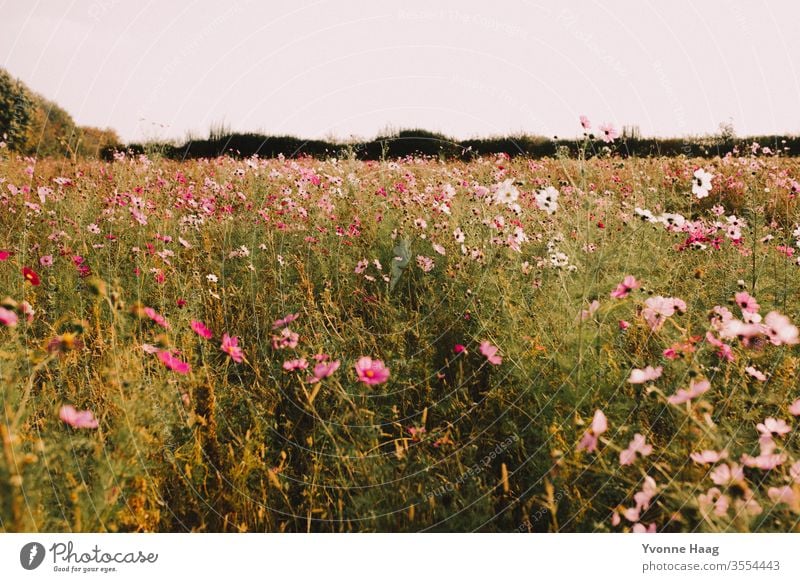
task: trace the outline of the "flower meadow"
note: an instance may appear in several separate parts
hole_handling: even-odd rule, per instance
[[[533,159],[483,156],[467,162],[417,156],[395,160],[218,158],[180,162],[120,152],[113,161],[32,159],[6,153],[0,160],[0,374],[1,385],[0,528],[4,531],[394,531],[637,532],[798,531],[800,519],[800,352],[797,326],[800,322],[800,162],[757,147],[714,159],[596,157]],[[618,133],[602,126],[603,139],[611,144]]]

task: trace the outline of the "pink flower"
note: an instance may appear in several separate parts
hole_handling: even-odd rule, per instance
[[[284,370],[289,371],[297,371],[304,370],[308,368],[308,361],[304,358],[296,359],[285,361],[282,366]]]
[[[273,330],[283,327],[287,326],[299,318],[298,312],[293,314],[289,314],[282,318],[278,319],[274,321],[272,326]]]
[[[783,503],[789,505],[797,512],[800,507],[800,497],[791,486],[783,486],[781,487],[770,487],[767,493],[770,499],[775,503]]]
[[[620,465],[623,466],[630,465],[635,461],[637,452],[642,456],[645,457],[651,454],[653,449],[652,445],[646,444],[646,440],[644,436],[638,433],[636,433],[626,449],[620,452]]]
[[[642,314],[652,331],[657,331],[662,327],[665,320],[678,312],[682,313],[686,311],[686,306],[685,302],[677,298],[666,298],[661,296],[649,297],[645,302],[645,307],[642,311]]]
[[[333,361],[322,361],[315,365],[313,371],[313,376],[308,377],[307,382],[314,383],[322,380],[332,375],[340,366],[340,360],[335,360]]]
[[[9,327],[13,327],[17,325],[18,321],[18,317],[16,313],[3,307],[0,307],[0,324]]]
[[[579,119],[581,125],[584,130],[588,130],[591,129],[591,125],[590,121],[587,116],[583,115],[580,115]]]
[[[599,440],[599,436],[607,431],[607,419],[603,412],[598,409],[594,415],[591,427],[586,431],[578,444],[577,449],[578,451],[585,450],[588,452],[592,452],[596,450]]]
[[[695,452],[690,454],[691,459],[698,464],[711,464],[716,463],[725,458],[727,458],[727,450],[724,449],[719,452],[712,450],[704,450],[700,452]]]
[[[756,313],[760,309],[759,305],[753,297],[749,295],[746,291],[742,291],[735,294],[735,300],[737,304],[743,312]]]
[[[40,257],[39,262],[42,267],[51,267],[54,263],[54,261],[52,255],[47,255]]]
[[[278,336],[272,336],[272,347],[277,350],[289,348],[293,349],[298,345],[299,335],[291,331],[288,327],[283,327]]]
[[[370,385],[382,384],[388,380],[390,372],[381,360],[374,360],[367,356],[362,356],[356,361],[355,368],[359,380],[364,383]]]
[[[72,405],[63,405],[59,411],[59,418],[64,422],[74,428],[87,429],[94,429],[98,428],[98,422],[91,411],[87,410],[83,411],[77,411]]]
[[[752,366],[745,367],[745,372],[751,376],[762,382],[766,381],[767,377],[759,370]]]
[[[661,366],[654,368],[652,366],[648,366],[644,369],[633,369],[628,382],[632,384],[641,384],[657,380],[662,374],[663,369]]]
[[[766,329],[766,333],[772,344],[777,346],[784,345],[794,345],[800,342],[798,338],[798,328],[791,324],[788,318],[775,311],[771,311],[764,319],[764,325]]]
[[[681,389],[667,399],[670,404],[678,405],[693,400],[709,390],[710,386],[710,381],[703,379],[701,380],[691,380],[689,390]]]
[[[784,435],[790,432],[791,430],[790,426],[782,419],[776,419],[772,417],[767,417],[763,423],[757,424],[756,428],[762,436]]]
[[[185,375],[191,371],[191,366],[173,354],[173,352],[169,350],[164,350],[159,352],[158,353],[158,358],[167,368],[180,374]]]
[[[739,485],[744,483],[744,473],[742,468],[736,463],[718,465],[709,475],[712,481],[717,485],[722,486]]]
[[[627,321],[623,320],[619,320],[618,326],[619,325],[619,330],[627,330],[631,324]]]
[[[706,341],[713,346],[718,347],[717,356],[724,360],[731,361],[736,360],[731,347],[720,340],[709,331],[706,334]]]
[[[629,293],[631,291],[640,287],[640,284],[633,276],[629,275],[624,277],[623,281],[619,284],[615,290],[611,292],[610,296],[613,298],[618,298],[620,299],[626,297]]]
[[[10,251],[6,250],[0,250],[0,262],[7,261],[12,254]]]
[[[480,345],[479,350],[482,355],[486,357],[489,363],[495,365],[500,365],[502,362],[502,357],[497,355],[498,348],[487,341],[483,341]]]
[[[196,320],[191,320],[190,325],[191,329],[197,334],[201,337],[205,339],[211,339],[213,334],[203,322]]]
[[[650,523],[649,525],[645,525],[641,523],[635,523],[632,528],[632,532],[641,534],[642,533],[657,533],[657,528],[655,523]]]
[[[466,348],[464,345],[460,344],[455,344],[453,350],[454,353],[457,354],[465,353],[466,352]]]
[[[599,300],[593,300],[590,304],[588,309],[582,310],[579,315],[579,319],[583,322],[593,316],[595,312],[599,309],[600,305]]]
[[[599,126],[601,134],[601,139],[606,143],[611,143],[619,136],[619,132],[617,130],[611,123],[606,123]]]
[[[146,316],[158,325],[166,329],[170,328],[169,324],[163,316],[156,312],[153,308],[149,307],[145,307],[143,310]]]
[[[728,511],[730,503],[730,499],[717,487],[712,487],[704,494],[700,494],[697,499],[700,512],[704,515],[708,515],[713,508],[714,515],[721,517],[726,515]]]
[[[796,399],[790,406],[789,409],[789,413],[794,416],[800,416],[800,399]]]
[[[238,337],[235,336],[231,337],[226,332],[223,336],[220,348],[222,351],[229,355],[232,360],[237,363],[241,363],[244,358],[243,350],[238,345]]]

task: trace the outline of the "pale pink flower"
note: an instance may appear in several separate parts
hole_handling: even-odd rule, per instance
[[[644,369],[632,369],[628,382],[632,384],[641,384],[654,381],[662,375],[663,368],[659,366],[655,368],[648,366]]]
[[[40,258],[39,262],[41,266],[46,268],[50,267],[54,264],[54,260],[52,255],[45,255],[41,257]]]
[[[586,431],[578,444],[577,449],[578,451],[585,450],[588,452],[592,452],[596,450],[598,444],[599,436],[607,431],[607,418],[601,410],[596,410],[593,419],[591,427]]]
[[[722,493],[720,489],[716,487],[712,487],[704,494],[698,495],[698,504],[700,511],[703,515],[708,515],[713,508],[714,515],[721,517],[727,514],[730,504],[730,500],[728,496]]]
[[[9,327],[13,327],[17,325],[18,321],[18,317],[16,313],[3,307],[0,307],[0,324]]]
[[[765,316],[764,323],[766,333],[772,344],[777,346],[784,345],[794,345],[800,342],[798,338],[798,328],[791,324],[787,317],[773,310]]]
[[[643,533],[651,533],[649,534],[657,533],[657,528],[655,523],[651,523],[647,525],[640,523],[635,523],[632,528],[632,532],[640,534]]]
[[[615,139],[619,137],[619,132],[611,123],[606,123],[599,126],[601,134],[600,136],[602,140],[606,143],[612,143]]]
[[[99,425],[92,412],[88,410],[82,411],[78,411],[71,405],[63,405],[59,411],[59,418],[64,422],[73,428],[88,429],[96,429]]]
[[[752,366],[745,367],[745,372],[751,376],[762,382],[766,381],[767,377],[760,371],[756,368]]]
[[[283,327],[278,336],[272,336],[272,345],[273,349],[293,349],[297,347],[299,339],[299,334],[293,332],[287,327]]]
[[[716,463],[725,458],[727,458],[728,452],[724,449],[718,452],[716,451],[707,449],[700,452],[695,452],[690,454],[691,459],[698,464],[711,464]]]
[[[653,449],[652,445],[646,443],[645,437],[639,433],[636,433],[626,449],[620,452],[620,465],[624,466],[632,464],[635,461],[637,452],[642,456],[645,457],[651,454]]]
[[[760,308],[759,304],[756,301],[750,294],[745,291],[735,293],[735,300],[737,304],[743,312],[756,313]]]
[[[800,484],[800,461],[796,461],[790,468],[789,473],[790,478],[792,479],[794,483]]]
[[[676,298],[666,298],[661,296],[649,297],[645,302],[645,307],[642,311],[642,314],[652,331],[658,331],[663,325],[665,320],[678,312],[682,313],[686,311],[686,305],[683,300]]]
[[[588,130],[591,129],[591,125],[590,121],[586,115],[580,115],[579,119],[581,125],[584,130]]]
[[[680,389],[673,395],[667,399],[670,404],[679,405],[697,398],[710,389],[710,382],[704,378],[700,380],[691,380],[689,389]]]
[[[382,361],[373,359],[367,356],[362,356],[357,361],[355,365],[356,372],[359,380],[368,385],[374,385],[381,384],[387,381],[391,371],[386,367]]]
[[[584,321],[588,319],[593,316],[595,312],[599,309],[600,305],[599,301],[595,299],[590,304],[588,309],[581,310],[579,317],[580,321]]]
[[[241,363],[244,358],[243,350],[238,345],[238,337],[235,336],[231,337],[226,332],[223,336],[220,348],[222,351],[229,355],[232,360],[237,363]]]
[[[210,339],[213,334],[203,322],[196,320],[191,320],[190,325],[191,329],[201,337],[205,339]]]
[[[780,487],[769,487],[767,494],[774,503],[781,503],[789,505],[795,512],[800,511],[800,495],[790,486],[784,486]]]
[[[789,409],[789,413],[794,416],[800,416],[800,399],[796,399],[790,406]]]
[[[611,297],[620,299],[626,297],[629,293],[631,291],[640,287],[640,283],[631,275],[627,275],[619,285],[610,294]]]
[[[758,423],[756,427],[759,432],[763,436],[784,435],[791,431],[791,427],[782,419],[776,419],[772,417],[767,417],[763,423]]]
[[[744,473],[742,468],[736,463],[731,463],[727,464],[722,464],[713,469],[709,475],[711,479],[716,485],[723,486],[740,485],[744,484]]]
[[[493,345],[487,341],[483,341],[480,345],[479,350],[482,355],[486,357],[489,363],[495,365],[500,365],[502,362],[502,357],[497,354],[499,348]]]

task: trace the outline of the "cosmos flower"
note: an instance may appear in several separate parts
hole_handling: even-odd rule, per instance
[[[374,360],[367,356],[362,356],[357,361],[355,365],[355,369],[359,380],[368,385],[376,385],[384,383],[388,380],[390,373],[389,369],[385,366],[383,362],[379,360]]]
[[[584,434],[577,447],[577,451],[585,450],[590,453],[596,450],[599,440],[599,436],[607,431],[608,426],[606,416],[600,409],[596,410],[590,427]]]
[[[308,361],[304,358],[300,358],[298,359],[288,360],[284,362],[282,366],[284,370],[289,371],[300,371],[304,370],[308,368]]]
[[[340,366],[340,360],[334,360],[332,361],[323,361],[316,364],[313,369],[313,376],[308,377],[307,382],[314,383],[322,380],[332,375]]]
[[[243,350],[238,345],[238,337],[235,336],[231,337],[226,332],[223,336],[220,348],[225,353],[236,363],[241,363],[244,358]]]
[[[29,283],[34,286],[40,286],[40,279],[37,273],[32,269],[28,267],[22,267],[22,274],[25,280]]]
[[[18,317],[15,312],[4,307],[0,307],[0,324],[9,327],[13,327],[17,325],[18,321]]]
[[[640,287],[640,283],[631,275],[627,275],[619,285],[611,292],[610,297],[619,299],[624,298],[629,294],[629,292]]]
[[[642,434],[636,433],[626,449],[620,452],[619,458],[620,466],[632,465],[636,458],[636,454],[639,453],[642,457],[646,457],[652,453],[653,449],[652,445],[646,444],[646,439]]]
[[[193,331],[201,337],[205,339],[211,339],[212,335],[213,335],[211,331],[203,322],[196,320],[190,320],[190,326]]]
[[[486,357],[489,363],[493,365],[500,365],[502,362],[502,357],[496,354],[500,349],[487,341],[483,341],[480,345],[479,350],[482,355]]]
[[[619,132],[611,123],[605,123],[599,126],[601,138],[605,143],[612,143],[615,139],[619,137]]]
[[[690,386],[688,390],[682,388],[677,390],[676,394],[669,396],[667,400],[671,404],[678,405],[692,400],[700,396],[710,389],[710,382],[705,379],[694,379],[690,381]]]
[[[92,412],[88,410],[80,411],[76,410],[72,405],[63,405],[59,411],[59,418],[65,423],[73,428],[84,429],[96,429],[99,425]]]
[[[590,121],[587,116],[583,115],[580,115],[579,119],[581,125],[584,130],[588,130],[591,129],[591,125]]]
[[[707,197],[709,192],[712,188],[712,180],[714,176],[702,168],[699,168],[694,172],[692,184],[692,193],[699,199]]]
[[[628,380],[629,383],[634,384],[642,384],[657,380],[662,374],[663,368],[659,366],[655,368],[648,366],[643,369],[633,369]]]
[[[191,366],[186,362],[185,362],[178,357],[170,350],[163,350],[158,352],[157,357],[167,368],[180,374],[187,375],[191,370]]]

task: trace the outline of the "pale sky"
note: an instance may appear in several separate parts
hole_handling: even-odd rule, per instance
[[[234,130],[293,135],[306,138],[373,136],[385,127],[421,127],[459,138],[520,132],[571,137],[579,133],[578,116],[585,113],[594,123],[637,124],[643,135],[684,135],[716,132],[720,122],[732,119],[738,134],[800,133],[800,3],[793,0],[531,1],[300,1],[10,0],[0,2],[0,64],[31,87],[66,108],[79,124],[115,128],[124,140],[183,138],[189,130],[204,137],[213,123],[224,123]]]

